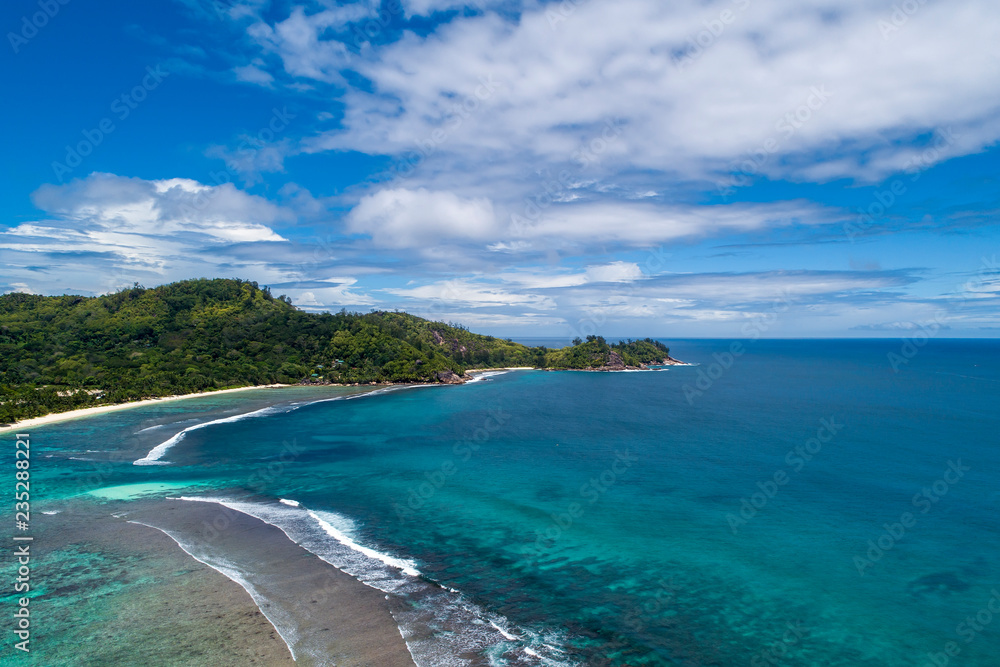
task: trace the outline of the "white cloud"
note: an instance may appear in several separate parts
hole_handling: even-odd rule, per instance
[[[979,150],[1000,138],[996,90],[1000,87],[1000,43],[992,32],[1000,17],[1000,5],[965,0],[921,5],[899,30],[883,37],[878,21],[890,19],[892,8],[870,0],[834,3],[818,0],[794,3],[717,3],[623,0],[613,3],[570,3],[571,12],[547,3],[525,11],[513,22],[494,13],[455,18],[423,38],[410,34],[352,66],[373,82],[374,90],[348,90],[345,129],[328,134],[316,146],[394,155],[411,149],[442,125],[456,101],[473,94],[483,78],[494,78],[500,85],[491,103],[481,105],[450,132],[444,149],[456,155],[564,163],[593,147],[591,165],[626,166],[697,177],[713,176],[769,145],[751,173],[806,179],[877,178],[905,167],[913,152],[907,140],[929,131],[951,127],[958,139],[934,157],[935,161]],[[619,122],[621,134],[601,145],[605,124],[613,118]],[[711,23],[723,26],[717,37],[706,30]],[[732,11],[728,24],[719,23],[722,10]]]
[[[709,236],[722,233],[741,233],[795,225],[814,225],[832,222],[837,219],[837,213],[802,201],[708,206],[682,206],[635,202],[610,202],[602,201],[553,206],[527,225],[514,217],[509,232],[516,238],[533,240],[535,245],[564,242],[588,243],[595,244],[614,242],[630,246],[636,246]]]
[[[350,232],[370,235],[378,246],[396,248],[436,245],[445,240],[481,240],[490,238],[497,228],[492,203],[485,199],[463,199],[450,192],[435,192],[424,189],[411,190],[399,188],[382,190],[363,198],[347,217],[348,228]]]
[[[464,279],[443,281],[412,288],[394,288],[385,290],[390,294],[424,302],[465,306],[474,308],[492,306],[529,306],[539,309],[546,310],[555,307],[555,302],[548,296],[522,291],[511,291],[500,286]]]
[[[529,289],[548,289],[579,286],[591,283],[628,283],[642,278],[642,272],[638,265],[632,262],[617,261],[606,264],[589,266],[582,272],[553,272],[541,270],[523,270],[500,274],[495,277],[507,284]]]
[[[257,142],[249,137],[242,137],[240,144],[237,148],[233,149],[220,145],[212,145],[205,152],[206,156],[224,160],[228,170],[239,174],[247,186],[251,186],[261,182],[263,173],[284,171],[284,160],[290,150],[289,143],[286,139],[265,144]]]
[[[586,274],[588,282],[615,283],[625,283],[634,281],[638,279],[642,276],[642,272],[637,264],[631,262],[617,261],[609,264],[597,266],[592,266],[587,268]]]
[[[238,80],[246,82],[265,86],[269,85],[274,81],[274,77],[262,68],[263,62],[259,59],[255,59],[254,63],[245,66],[235,67],[233,70]]]
[[[62,186],[43,185],[32,196],[34,202],[40,209],[60,216],[77,232],[87,231],[91,234],[171,236],[182,234],[197,234],[209,243],[284,241],[267,225],[288,218],[288,214],[267,200],[242,192],[230,184],[207,186],[190,179],[177,178],[152,181],[99,173],[95,173]],[[13,233],[24,236],[26,229],[15,229]]]
[[[904,275],[884,272],[804,271],[771,271],[741,274],[702,274],[669,276],[649,291],[673,298],[696,300],[717,304],[736,305],[757,304],[819,296],[868,292],[899,288],[911,282],[910,278]]]
[[[308,310],[329,310],[344,307],[370,306],[376,303],[372,298],[367,295],[354,292],[350,288],[358,283],[355,278],[331,278],[321,282],[331,283],[330,287],[315,287],[307,289],[288,289],[282,290],[292,299],[294,304]]]
[[[682,206],[640,202],[593,201],[551,205],[535,214],[532,221],[523,216],[523,209],[499,214],[488,198],[464,198],[452,192],[420,189],[390,188],[365,196],[346,217],[349,232],[371,236],[377,246],[388,248],[423,248],[454,243],[477,243],[493,252],[513,253],[571,245],[613,243],[633,247],[725,233],[742,233],[777,227],[824,224],[837,220],[837,212],[799,201],[774,203],[707,206]]]
[[[479,331],[503,329],[509,331],[515,329],[523,331],[539,331],[539,327],[546,327],[546,331],[558,330],[565,327],[566,321],[561,317],[528,312],[496,313],[484,312],[480,310],[451,310],[443,311],[414,309],[412,313],[433,321],[448,322],[455,322]]]
[[[291,246],[271,225],[293,219],[292,211],[260,197],[250,195],[229,184],[209,186],[190,179],[147,180],[96,173],[62,186],[44,185],[33,194],[34,203],[49,215],[45,220],[26,222],[0,233],[0,248],[10,283],[20,281],[43,293],[101,293],[135,281],[151,284],[202,276],[241,276],[267,284],[299,279]]]
[[[293,76],[328,82],[342,82],[341,70],[353,59],[345,43],[332,39],[321,39],[328,30],[344,28],[348,23],[372,16],[373,7],[366,3],[352,3],[337,6],[312,14],[307,14],[302,6],[295,7],[288,18],[272,25],[259,20],[249,27],[248,33],[266,52],[276,54],[281,60],[286,71]]]
[[[544,318],[558,318],[560,322],[546,322],[547,333],[582,331],[581,322],[597,331],[628,331],[638,335],[653,334],[658,327],[668,327],[672,336],[679,330],[701,335],[724,323],[735,336],[748,321],[768,322],[769,331],[778,332],[777,321],[807,321],[821,332],[825,317],[843,324],[874,306],[873,313],[906,312],[898,291],[915,280],[905,273],[849,271],[776,271],[716,274],[666,274],[639,279],[639,267],[633,263],[619,262],[588,267],[582,271],[563,271],[539,266],[495,275],[485,274],[385,291],[403,299],[406,310],[434,318],[467,322],[492,322],[491,327],[524,327],[523,316],[536,315],[540,327]]]
[[[415,15],[428,16],[436,12],[465,8],[466,7],[476,8],[482,10],[490,6],[502,5],[504,0],[400,0],[403,6],[407,17],[411,17]]]

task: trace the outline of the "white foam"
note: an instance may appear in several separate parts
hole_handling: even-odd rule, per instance
[[[386,593],[394,593],[412,578],[403,573],[403,567],[414,567],[412,563],[383,553],[384,558],[373,557],[361,549],[355,549],[329,532],[318,520],[311,516],[306,508],[275,504],[244,502],[225,498],[181,496],[178,500],[214,503],[254,517],[281,530],[288,538],[328,563],[354,577],[366,585]],[[349,518],[330,512],[321,512],[323,521],[345,537],[354,534],[354,524]],[[404,566],[386,566],[393,560]],[[360,547],[352,537],[347,540]],[[370,549],[372,554],[380,552]]]
[[[299,507],[300,503],[298,501],[286,499],[280,499],[279,502],[286,505],[293,507]]]
[[[367,392],[346,396],[345,399],[349,400],[381,395],[387,393],[411,389],[428,388],[446,386],[442,384],[431,384],[398,385],[389,386]]]
[[[251,418],[258,417],[279,412],[281,408],[268,407],[251,412],[218,419],[194,425],[186,428],[152,449],[146,456],[133,462],[134,465],[163,465],[167,463],[160,460],[168,450],[182,440],[188,432],[223,423],[232,423]]]
[[[58,514],[62,510],[55,510],[53,511],[42,511],[41,513],[45,515],[54,515]]]
[[[134,465],[168,465],[169,463],[161,460],[167,451],[183,439],[188,432],[219,424],[236,422],[246,419],[293,411],[304,406],[333,401],[348,400],[383,394],[392,391],[438,385],[403,385],[386,387],[381,389],[356,394],[320,399],[313,401],[294,403],[284,406],[270,406],[254,411],[201,423],[185,428],[167,440],[154,447],[146,456],[133,462]],[[151,430],[162,426],[154,426],[144,430]]]
[[[512,641],[515,641],[521,638],[508,632],[503,628],[495,622],[491,621],[490,624],[505,638]]]
[[[489,378],[509,373],[512,371],[504,370],[499,371],[490,371],[479,373],[469,373],[472,375],[471,379],[467,380],[465,384],[471,384],[487,380]]]
[[[405,574],[415,577],[421,575],[414,563],[409,560],[396,558],[359,544],[342,531],[338,529],[315,512],[307,509],[308,514],[319,523],[320,527],[329,535],[345,546],[364,555],[401,570]]]
[[[471,667],[472,663],[461,656],[491,653],[490,664],[505,665],[548,665],[566,667],[578,664],[566,658],[565,652],[553,646],[562,643],[564,633],[550,629],[539,631],[515,626],[504,616],[487,611],[468,599],[456,589],[432,583],[420,573],[413,561],[388,554],[359,543],[354,522],[349,518],[333,512],[312,510],[282,502],[247,502],[224,498],[198,497],[181,497],[180,500],[214,503],[254,517],[279,529],[294,542],[321,559],[365,584],[383,592],[420,602],[392,613],[417,667]],[[461,628],[454,632],[442,628]]]

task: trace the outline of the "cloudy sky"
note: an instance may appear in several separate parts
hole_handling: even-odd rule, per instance
[[[1000,39],[1000,4],[973,0],[797,0],[560,0],[362,0],[357,2],[10,0],[0,12],[4,34],[0,114],[5,172],[0,190],[0,292],[101,294],[137,282],[150,286],[192,277],[240,277],[257,281],[309,310],[395,308],[504,336],[630,336],[739,338],[754,330],[768,336],[910,336],[931,324],[956,337],[1000,335]]]

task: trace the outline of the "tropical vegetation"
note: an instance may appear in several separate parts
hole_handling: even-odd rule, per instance
[[[0,296],[0,422],[11,422],[52,412],[145,398],[272,383],[384,383],[449,381],[473,368],[524,366],[581,369],[606,367],[616,353],[630,367],[660,361],[669,353],[664,344],[649,340],[610,344],[596,335],[559,350],[525,346],[508,340],[475,334],[459,325],[434,322],[401,312],[340,313],[309,313],[296,308],[286,296],[273,296],[268,288],[240,279],[202,279],[184,281],[149,289],[139,285],[100,297],[34,295],[13,292]]]

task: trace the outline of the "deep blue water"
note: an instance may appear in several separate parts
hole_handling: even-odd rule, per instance
[[[352,400],[318,402],[304,389],[271,413],[190,431],[162,456],[167,465],[135,466],[130,462],[193,424],[274,404],[274,394],[197,399],[38,428],[32,432],[36,449],[53,455],[38,466],[38,504],[65,509],[80,490],[154,481],[192,486],[182,494],[252,502],[270,521],[298,526],[300,541],[316,552],[344,547],[304,514],[309,508],[363,545],[412,562],[424,578],[459,592],[432,594],[393,569],[391,590],[414,598],[414,607],[471,605],[472,611],[441,613],[438,626],[417,614],[400,622],[429,624],[438,635],[414,652],[428,664],[439,663],[478,614],[518,640],[483,632],[471,639],[497,664],[546,664],[530,652],[565,665],[926,665],[952,641],[961,652],[950,664],[996,666],[1000,655],[1000,609],[1000,523],[997,512],[1000,495],[1000,342],[936,340],[912,351],[891,340],[744,341],[731,358],[731,341],[669,341],[672,356],[696,364],[657,372],[605,373],[516,371],[463,386],[403,389]],[[384,565],[354,561],[344,567],[364,579]],[[894,369],[889,354],[913,357]],[[278,498],[298,500],[300,508],[276,504]]]

